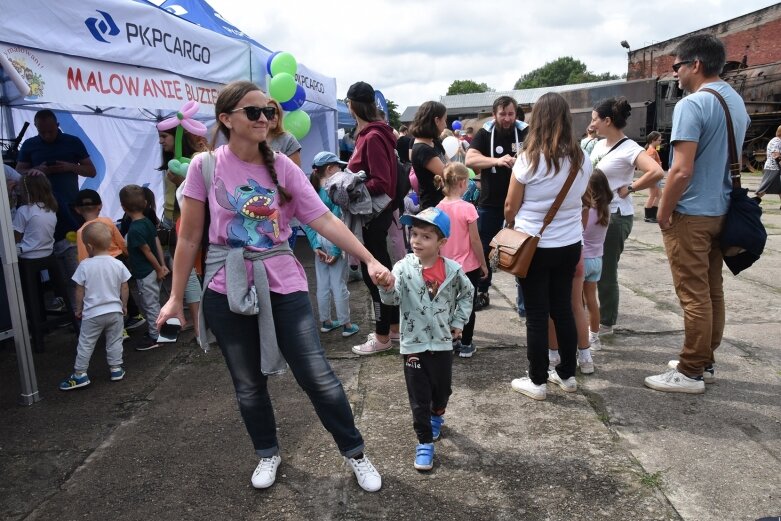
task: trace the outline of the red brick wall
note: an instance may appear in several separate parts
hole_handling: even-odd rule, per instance
[[[632,80],[672,74],[671,66],[674,60],[670,54],[679,42],[690,35],[706,32],[714,34],[724,41],[728,61],[741,61],[747,53],[749,66],[766,64],[781,61],[781,3],[753,13],[672,39],[630,52],[627,74],[627,79]]]

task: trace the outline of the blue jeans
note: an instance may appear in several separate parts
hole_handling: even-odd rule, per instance
[[[490,243],[494,236],[500,231],[503,226],[504,222],[503,208],[483,207],[478,207],[478,229],[485,257],[487,260],[490,250]],[[492,273],[489,269],[488,278],[480,280],[477,290],[480,294],[487,292],[491,284],[492,278]]]
[[[281,294],[271,292],[271,298],[276,334],[280,349],[300,387],[307,393],[323,425],[333,437],[342,455],[351,457],[364,452],[364,442],[354,423],[352,411],[341,383],[334,373],[323,351],[308,294],[304,292]],[[233,381],[241,414],[258,456],[269,457],[278,454],[277,431],[273,408],[267,388],[268,377],[261,373],[259,337],[257,317],[233,313],[229,309],[226,295],[207,290],[202,304],[208,327],[214,332],[225,359]]]

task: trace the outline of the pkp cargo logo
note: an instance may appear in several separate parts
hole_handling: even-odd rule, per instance
[[[113,19],[107,12],[99,10],[95,10],[100,14],[102,18],[92,17],[85,20],[85,24],[94,38],[98,41],[104,43],[111,43],[104,37],[118,35],[120,31]]]

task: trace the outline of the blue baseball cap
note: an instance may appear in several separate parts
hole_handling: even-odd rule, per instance
[[[436,226],[441,232],[445,238],[448,238],[450,233],[450,220],[447,214],[443,212],[439,209],[434,207],[430,207],[421,211],[415,215],[406,214],[400,217],[401,224],[408,226],[413,226],[417,220]]]
[[[316,154],[313,160],[313,167],[321,167],[330,164],[335,163],[346,167],[347,163],[340,160],[333,152],[323,151]]]

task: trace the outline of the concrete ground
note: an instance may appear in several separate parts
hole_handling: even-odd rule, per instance
[[[370,457],[383,475],[383,489],[374,495],[361,491],[290,374],[270,379],[283,457],[276,484],[265,492],[252,489],[249,478],[257,462],[237,409],[230,379],[218,349],[205,354],[189,342],[192,332],[185,332],[179,344],[141,353],[131,349],[142,331],[134,332],[125,352],[127,378],[112,384],[101,349],[96,350],[90,372],[92,386],[65,394],[55,388],[73,365],[75,336],[64,328],[47,337],[47,352],[34,355],[42,401],[30,407],[17,407],[18,377],[13,347],[0,347],[0,373],[4,382],[0,403],[0,520],[140,519],[325,520],[391,519],[512,520],[750,520],[781,515],[781,239],[781,213],[774,195],[766,198],[764,219],[770,236],[764,257],[753,267],[736,278],[724,270],[728,318],[725,339],[717,354],[717,381],[699,396],[662,394],[643,387],[643,377],[660,372],[679,350],[682,339],[682,320],[657,226],[642,222],[641,195],[633,231],[620,263],[621,311],[616,332],[595,355],[596,374],[578,377],[579,391],[571,396],[551,388],[546,402],[536,402],[510,391],[510,381],[526,371],[525,330],[513,308],[515,285],[509,276],[497,274],[490,307],[478,313],[476,343],[480,349],[472,360],[454,360],[454,389],[432,473],[419,473],[412,468],[415,441],[398,352],[360,359],[349,351],[356,338],[345,340],[333,333],[322,337],[326,351],[349,396]],[[353,319],[367,333],[370,323],[369,299],[362,282],[351,283]],[[302,246],[297,249],[314,285],[311,253]]]

